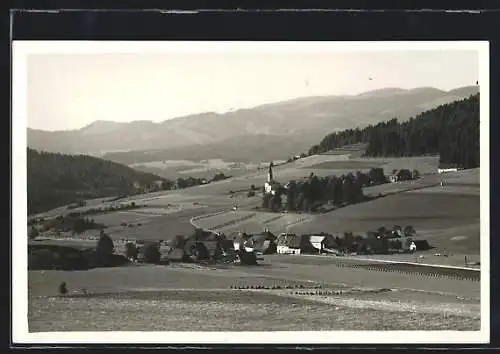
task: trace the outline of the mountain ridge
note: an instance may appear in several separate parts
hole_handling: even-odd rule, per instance
[[[28,146],[35,149],[52,152],[99,154],[104,151],[191,149],[201,145],[224,144],[225,141],[241,137],[247,140],[253,137],[257,140],[263,135],[278,137],[276,140],[303,137],[305,146],[320,139],[330,132],[375,123],[395,117],[401,120],[405,120],[428,109],[469,96],[478,92],[478,86],[466,86],[447,91],[426,87],[410,89],[385,88],[348,96],[318,96],[304,97],[221,113],[208,112],[178,117],[160,122],[141,120],[125,123],[106,120],[99,120],[77,130],[58,131],[52,132],[28,128]],[[287,157],[295,151],[282,151]]]

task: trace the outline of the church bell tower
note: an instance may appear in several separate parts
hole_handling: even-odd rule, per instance
[[[273,162],[271,162],[269,166],[268,175],[268,182],[274,181],[273,180],[273,173],[272,169],[273,165]]]

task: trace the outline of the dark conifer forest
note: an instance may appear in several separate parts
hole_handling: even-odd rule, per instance
[[[163,181],[162,189],[170,189],[172,182],[152,174],[140,172],[126,166],[113,162],[85,155],[68,155],[53,153],[41,152],[28,148],[27,153],[27,174],[28,214],[40,212],[70,203],[86,199],[131,194],[137,187],[137,183],[144,189],[158,188],[156,181]]]
[[[405,122],[398,122],[397,118],[374,125],[370,125],[362,129],[356,128],[333,133],[326,136],[319,144],[314,146],[309,150],[309,154],[319,154],[346,145],[358,143],[368,143],[364,156],[377,157],[398,157],[417,156],[431,154],[440,154],[440,163],[448,165],[455,165],[462,168],[473,168],[478,167],[480,162],[479,144],[479,93],[466,99],[443,105],[416,116]]]

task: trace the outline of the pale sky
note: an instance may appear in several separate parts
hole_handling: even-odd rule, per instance
[[[157,122],[189,114],[207,112],[225,112],[229,110],[249,107],[305,96],[354,94],[385,87],[413,88],[425,86],[448,90],[463,86],[474,85],[479,78],[479,57],[477,51],[434,50],[428,51],[359,52],[286,54],[282,53],[226,53],[192,54],[186,53],[140,54],[33,54],[28,57],[28,127],[46,130],[78,129],[96,120],[107,120],[121,122],[137,120],[149,120]]]

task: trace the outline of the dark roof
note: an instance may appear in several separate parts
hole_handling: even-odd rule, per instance
[[[289,235],[280,235],[277,240],[277,245],[280,246],[287,246],[291,248],[300,248],[301,244],[301,236],[297,235],[293,235],[287,234]]]
[[[222,248],[227,251],[228,250],[234,250],[234,244],[233,240],[222,240],[221,243]]]
[[[189,248],[194,244],[199,243],[204,245],[204,246],[207,250],[209,255],[214,255],[219,246],[220,242],[218,241],[205,240],[201,241],[194,241],[190,240],[186,242],[186,247],[190,247]]]
[[[230,236],[229,239],[232,240],[237,241],[241,243],[243,241],[249,240],[254,235],[239,233],[238,233]]]
[[[256,250],[264,252],[268,247],[271,241],[267,239],[267,236],[265,235],[255,235],[251,237],[249,241],[252,242],[253,242],[253,246]]]
[[[262,235],[258,234],[259,235],[253,235],[248,239],[256,243],[265,241],[267,239],[266,235]]]
[[[263,232],[252,236],[255,237],[261,237],[265,239],[265,240],[269,240],[272,241],[276,240],[276,236],[270,232]]]
[[[189,242],[190,241],[192,241],[199,240],[197,241],[213,240],[217,240],[218,236],[214,233],[210,231],[201,230],[197,230],[194,234],[188,237]]]

